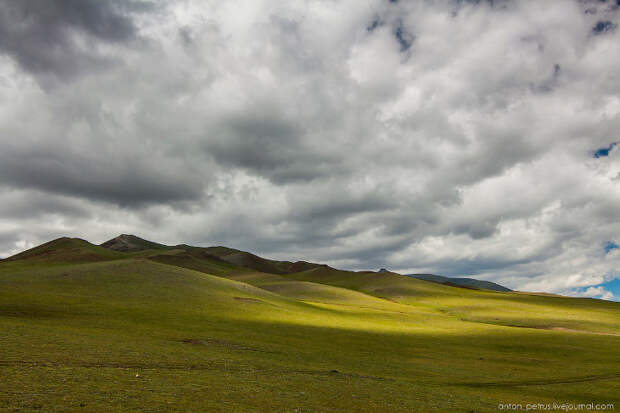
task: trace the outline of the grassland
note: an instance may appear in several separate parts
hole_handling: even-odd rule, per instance
[[[270,274],[222,260],[229,253],[246,266],[258,260],[223,250],[220,256],[189,247],[117,252],[72,239],[63,239],[0,264],[0,411],[85,411],[332,412],[495,412],[499,403],[608,403],[620,407],[620,304],[606,301],[462,289],[391,274],[344,272],[323,266],[267,261],[278,270]],[[283,274],[283,268],[307,270]]]

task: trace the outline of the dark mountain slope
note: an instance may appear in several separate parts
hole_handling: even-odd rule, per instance
[[[250,269],[227,262],[216,256],[210,254],[202,248],[183,246],[183,250],[174,254],[160,254],[147,257],[153,261],[199,271],[209,274],[224,276],[233,273],[246,272],[251,271]]]
[[[494,291],[507,292],[513,291],[506,287],[489,281],[479,280],[471,278],[458,278],[448,277],[430,274],[407,274],[407,276],[426,281],[466,288],[481,289]]]
[[[280,261],[267,259],[248,252],[221,246],[203,248],[190,246],[185,244],[169,246],[142,239],[133,235],[124,234],[103,243],[101,247],[115,251],[136,253],[144,251],[152,251],[156,253],[148,257],[154,261],[176,265],[187,268],[218,274],[228,271],[236,271],[249,269],[272,274],[285,274],[303,271],[318,267],[321,265],[302,261],[293,262],[289,261]],[[161,249],[161,254],[156,252]]]
[[[218,257],[222,260],[232,264],[256,270],[261,272],[275,274],[284,274],[298,272],[320,267],[321,264],[310,263],[303,261],[292,262],[290,261],[281,261],[266,259],[250,253],[220,246],[203,249],[208,253]]]
[[[101,247],[116,251],[128,252],[132,252],[156,249],[166,249],[173,248],[168,246],[143,239],[134,235],[126,234],[122,234],[101,244]]]

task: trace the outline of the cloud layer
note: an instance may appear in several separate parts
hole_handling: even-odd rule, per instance
[[[619,276],[620,250],[606,246],[620,244],[620,174],[620,40],[617,2],[422,1],[418,2],[368,1],[306,2],[236,1],[214,4],[198,1],[150,2],[56,0],[0,3],[0,256],[5,256],[60,235],[76,235],[99,243],[119,233],[132,233],[165,243],[223,244],[279,258],[316,260],[351,269],[389,268],[398,271],[477,276],[518,289],[613,298],[601,285]]]

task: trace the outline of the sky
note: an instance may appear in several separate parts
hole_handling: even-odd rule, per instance
[[[166,244],[225,245],[277,259],[308,260],[353,270],[386,268],[401,272],[467,276],[493,281],[514,289],[620,300],[620,111],[620,1],[308,0],[291,2],[254,0],[240,1],[34,0],[0,1],[0,258],[61,236],[81,237],[97,244],[124,232]]]

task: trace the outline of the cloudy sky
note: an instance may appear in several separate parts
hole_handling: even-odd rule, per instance
[[[227,245],[271,257],[319,261],[347,269],[378,269],[470,276],[499,282],[511,288],[620,300],[620,144],[620,52],[620,1],[466,1],[310,0],[290,2],[253,0],[242,1],[4,0],[0,2],[0,252],[2,257],[67,234],[99,243],[125,232],[168,244]]]

